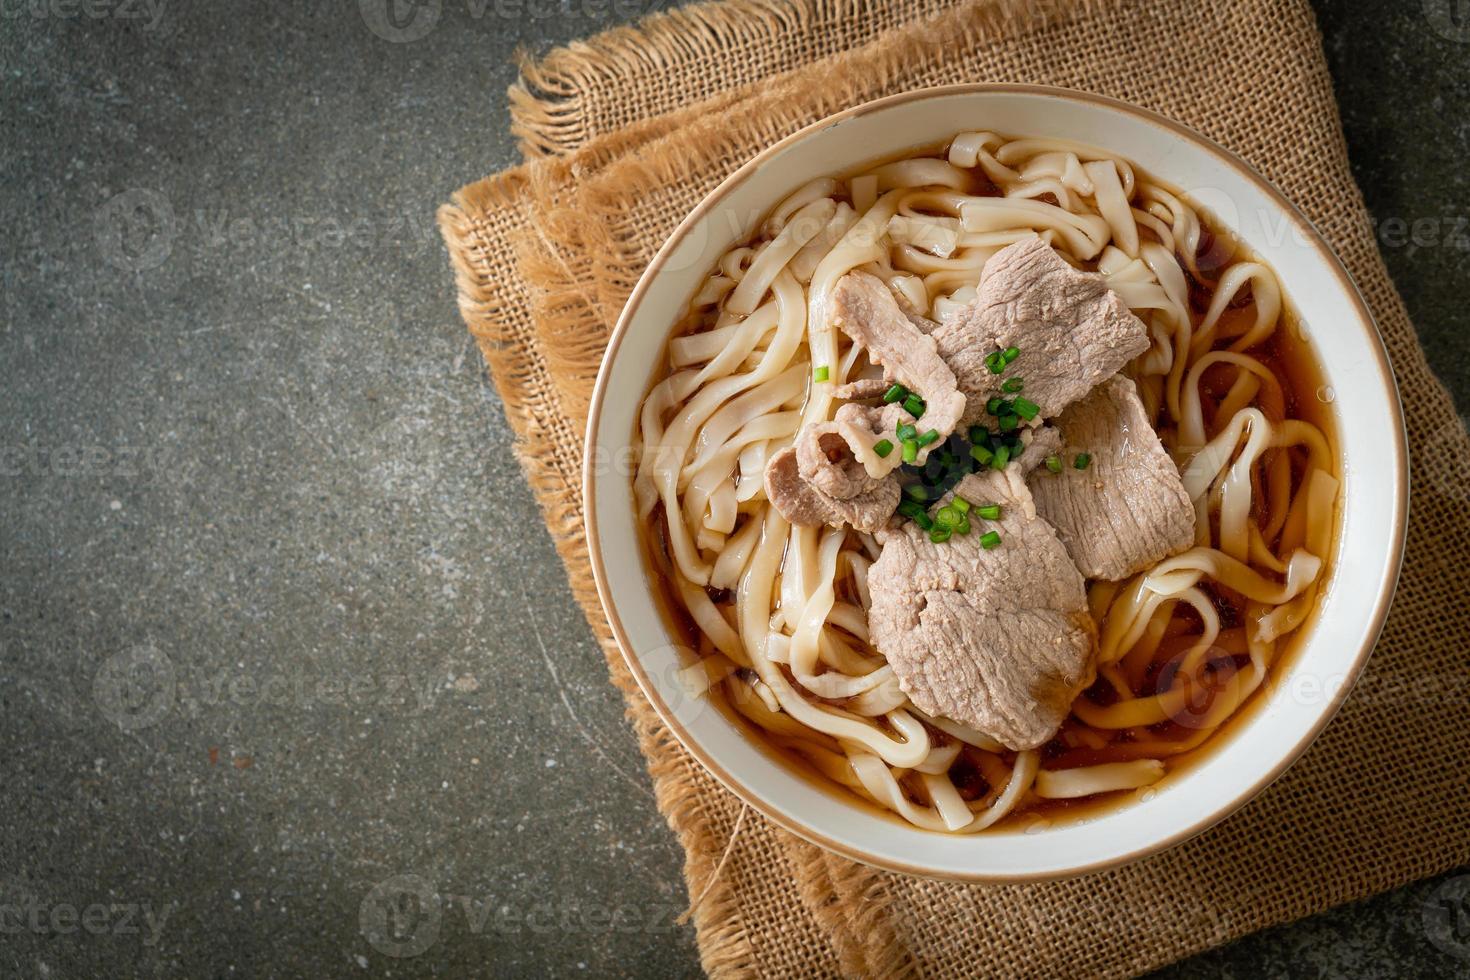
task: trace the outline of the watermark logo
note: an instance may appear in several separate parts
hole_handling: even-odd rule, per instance
[[[434,30],[442,16],[442,0],[359,0],[358,7],[364,22],[372,33],[391,43],[410,43],[424,38]]]
[[[1470,43],[1470,3],[1465,0],[1422,0],[1422,9],[1427,21],[1434,32],[1444,39],[1461,43]]]
[[[1161,693],[1166,716],[1181,727],[1197,730],[1212,728],[1220,723],[1220,710],[1215,703],[1238,670],[1228,650],[1213,646],[1191,658],[1189,649],[1170,658],[1159,670],[1154,688]]]
[[[1422,917],[1426,935],[1432,944],[1443,952],[1470,962],[1470,875],[1461,875],[1442,882],[1427,899],[1422,909]]]
[[[423,953],[438,940],[443,918],[443,902],[434,885],[420,876],[413,874],[401,874],[377,883],[361,903],[359,914],[360,931],[374,949],[386,956],[394,958],[410,958]]]
[[[156,723],[166,715],[174,701],[177,675],[174,665],[166,655],[151,647],[135,647],[113,656],[103,663],[94,680],[94,699],[106,717],[124,731],[136,731]]]
[[[172,205],[162,193],[149,189],[135,188],[114,195],[97,210],[95,222],[96,240],[103,258],[111,264],[126,271],[140,272],[159,267],[170,257],[178,230],[178,224]]]

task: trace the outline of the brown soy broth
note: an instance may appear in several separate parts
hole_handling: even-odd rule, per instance
[[[1042,822],[1054,825],[1094,820],[1140,797],[1166,788],[1175,774],[1187,771],[1230,743],[1239,727],[1249,724],[1315,627],[1322,605],[1321,595],[1331,589],[1338,543],[1334,532],[1332,554],[1324,557],[1323,581],[1316,606],[1297,630],[1283,641],[1264,683],[1196,748],[1163,759],[1167,773],[1160,782],[1143,790],[1127,790],[1068,800],[1032,800],[997,823],[992,829],[1018,831]],[[1283,282],[1281,320],[1272,336],[1249,351],[1276,375],[1283,393],[1282,416],[1311,422],[1322,432],[1331,451],[1336,478],[1343,479],[1331,391],[1325,384],[1318,360],[1290,302],[1288,283]],[[803,754],[781,745],[729,703],[726,681],[711,686],[711,699],[724,716],[773,759],[836,798],[903,826],[912,826],[897,814],[867,801],[821,773]],[[680,601],[675,584],[663,570],[670,568],[660,506],[656,507],[642,536],[645,566],[669,632],[687,648],[689,663],[699,656],[701,634]],[[1206,306],[1216,275],[1233,262],[1261,260],[1206,211],[1196,210],[1205,229],[1198,262],[1205,282],[1186,272],[1193,306],[1202,289]],[[1061,742],[1067,726],[1042,749],[1042,769],[1070,768],[1109,760],[1103,750],[1071,749]],[[1244,604],[1240,596],[1210,582],[1200,583],[1220,613],[1222,630],[1244,623]],[[968,749],[949,772],[956,785],[975,791],[988,786],[968,758]],[[885,163],[928,155],[947,157],[947,142],[868,162],[841,176],[850,177]],[[696,312],[692,307],[670,335],[670,339],[710,328],[715,315]],[[969,193],[989,196],[1001,193],[977,166]],[[1135,167],[1140,182],[1147,181],[1189,201],[1189,195]],[[673,369],[667,343],[665,361],[648,382],[649,391]],[[1292,486],[1299,486],[1306,465],[1299,453],[1291,458]],[[710,594],[728,618],[733,618],[733,596]],[[1135,697],[1151,694],[1155,677],[1148,675],[1134,688]],[[1264,523],[1265,495],[1256,493],[1254,514]],[[1247,301],[1225,315],[1253,315]],[[1170,721],[1181,740],[1194,732]],[[1124,732],[1109,746],[1126,745],[1133,739]],[[899,783],[916,804],[924,802],[904,782]],[[950,737],[931,727],[930,734],[939,743]],[[1171,733],[1155,728],[1150,739],[1166,738]],[[1001,756],[1008,768],[1016,754],[1008,751]],[[1340,532],[1340,503],[1347,489],[1339,490],[1337,524]],[[835,197],[847,201],[844,181]],[[1212,398],[1224,395],[1205,386]],[[655,547],[663,551],[662,560],[652,551]],[[1196,323],[1203,312],[1195,308]],[[742,520],[758,519],[742,513]],[[1276,422],[1277,412],[1266,412]]]
[[[1150,791],[1166,789],[1171,777],[1202,763],[1230,744],[1234,733],[1250,723],[1273,690],[1277,679],[1287,673],[1298,650],[1314,629],[1321,611],[1322,597],[1330,588],[1336,571],[1337,533],[1333,536],[1333,554],[1324,557],[1323,583],[1316,606],[1304,622],[1285,640],[1263,682],[1230,717],[1194,749],[1163,759],[1167,771],[1163,780],[1144,791],[1128,790],[1072,800],[1036,800],[1006,817],[995,826],[1018,828],[1038,819],[1059,823],[1096,819]],[[1328,391],[1317,357],[1289,300],[1288,283],[1282,283],[1283,305],[1278,329],[1268,340],[1250,351],[1279,377],[1285,402],[1285,417],[1301,419],[1316,425],[1327,439],[1338,479],[1343,479],[1332,397],[1321,397]],[[1199,583],[1221,614],[1222,629],[1243,623],[1245,605],[1240,596],[1212,582]],[[1218,243],[1228,243],[1227,262],[1261,260],[1205,211],[1199,215]],[[1042,768],[1049,768],[1045,754],[1063,755],[1056,738],[1043,749]],[[1106,760],[1089,760],[1081,753],[1067,756],[1068,768]],[[1301,459],[1292,459],[1293,485],[1298,485],[1306,466]],[[1133,692],[1137,697],[1154,693],[1141,684]],[[1149,176],[1149,181],[1177,193],[1175,189]],[[1338,493],[1340,529],[1340,502],[1347,491],[1345,487]],[[1190,731],[1172,722],[1186,736]]]

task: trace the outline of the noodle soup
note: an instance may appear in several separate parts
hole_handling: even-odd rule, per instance
[[[664,367],[641,406],[634,491],[649,557],[695,657],[685,678],[800,771],[918,828],[971,835],[1027,818],[1048,818],[1143,793],[1219,742],[1274,675],[1328,579],[1338,522],[1339,456],[1314,356],[1288,309],[1275,274],[1173,190],[1119,157],[1070,142],[962,133],[942,148],[799,188],[771,211],[753,237],[723,255],[672,334]],[[1020,537],[981,520],[1002,507],[961,497],[964,479],[992,478],[997,455],[1025,455],[1047,419],[1016,417],[1039,408],[1017,375],[983,420],[918,446],[927,405],[888,437],[857,442],[873,484],[891,480],[903,493],[881,527],[859,530],[850,519],[804,524],[789,521],[768,496],[769,469],[808,426],[832,426],[849,393],[878,413],[896,385],[878,373],[874,348],[843,332],[835,313],[846,276],[873,276],[927,336],[974,311],[995,256],[1038,241],[1069,269],[1099,276],[1112,302],[1140,322],[1141,350],[1120,368],[1192,511],[1192,540],[1123,577],[1086,576],[1076,643],[1080,669],[1058,725],[1037,745],[917,705],[954,692],[922,690],[913,652],[875,641],[873,571],[909,520],[930,524],[908,537],[974,552],[973,563],[1013,560]],[[1085,470],[1090,452],[1047,454],[1031,476],[1011,470],[1010,482],[1047,480],[1055,469]],[[964,503],[965,537],[934,522]],[[940,655],[932,637],[920,660],[931,665]],[[1008,350],[989,352],[1000,377]]]

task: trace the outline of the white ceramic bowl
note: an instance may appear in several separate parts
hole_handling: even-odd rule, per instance
[[[815,124],[769,148],[722,183],[680,225],[641,278],[615,330],[595,390],[587,440],[587,532],[601,600],[623,653],[649,699],[682,742],[717,778],[757,810],[806,839],[863,862],[918,874],[979,881],[1019,881],[1059,877],[1124,863],[1183,841],[1229,815],[1285,770],[1326,725],[1370,654],[1387,612],[1400,565],[1408,500],[1406,446],[1396,384],[1371,315],[1344,269],[1302,215],[1274,188],[1230,152],[1158,115],[1103,97],[1033,86],[973,85],[919,91],[866,104]],[[1320,357],[1322,372],[1332,388],[1344,478],[1339,551],[1319,616],[1294,656],[1278,667],[1274,682],[1225,747],[1166,779],[1145,799],[1030,833],[1013,831],[954,837],[918,830],[824,789],[781,764],[703,700],[690,698],[678,683],[679,649],[652,597],[652,574],[641,559],[627,459],[639,407],[671,329],[714,262],[777,202],[804,182],[945,141],[957,132],[974,129],[1074,140],[1113,151],[1184,191],[1238,235],[1276,271]]]

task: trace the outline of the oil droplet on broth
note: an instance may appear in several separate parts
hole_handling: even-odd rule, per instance
[[[1330,385],[1322,385],[1317,389],[1316,394],[1319,401],[1325,404],[1329,404],[1333,402],[1336,396],[1335,389]]]

